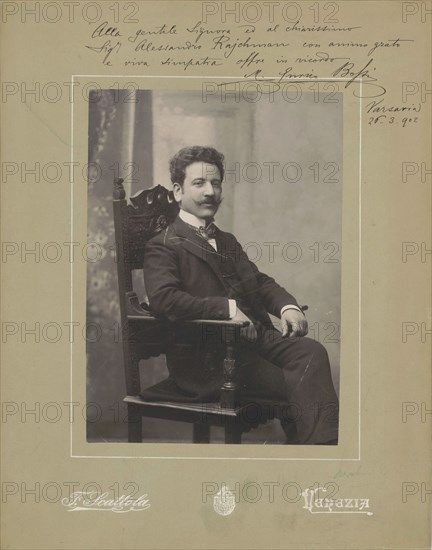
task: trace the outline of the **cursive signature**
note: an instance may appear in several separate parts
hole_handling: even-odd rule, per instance
[[[109,498],[109,493],[105,492],[101,494],[97,492],[86,492],[80,491],[72,493],[69,498],[63,498],[61,503],[71,511],[110,511],[118,513],[123,513],[133,511],[143,511],[150,507],[149,499],[147,494],[142,495],[135,500],[128,495],[122,495],[117,498]]]
[[[329,78],[319,76],[314,74],[313,69],[305,73],[294,73],[292,66],[286,68],[282,71],[278,73],[278,77],[266,77],[261,68],[249,73],[244,74],[244,79],[259,82],[268,87],[267,91],[263,88],[262,93],[268,93],[272,94],[279,91],[283,85],[290,81],[298,83],[306,83],[312,80],[318,80],[322,82],[334,82],[335,77],[346,78],[350,79],[344,85],[345,90],[352,86],[354,96],[360,98],[373,98],[382,96],[386,94],[386,88],[379,83],[377,78],[371,76],[370,71],[372,69],[373,57],[360,69],[356,68],[355,63],[349,61],[344,63],[333,72]],[[243,79],[238,81],[223,82],[217,85],[220,87],[228,85],[245,83]],[[362,93],[360,96],[358,87],[362,83]]]
[[[386,89],[378,83],[377,85],[378,80],[369,73],[376,68],[372,66],[373,62],[373,58],[371,58],[362,68],[358,69],[353,61],[347,61],[332,73],[333,76],[339,76],[342,78],[350,78],[345,85],[345,89],[355,84],[364,84],[366,89],[366,94],[362,95],[357,95],[356,90],[353,92],[356,97],[369,98],[378,97],[386,93]],[[374,95],[368,95],[370,91],[374,91]],[[374,90],[370,90],[371,86]]]

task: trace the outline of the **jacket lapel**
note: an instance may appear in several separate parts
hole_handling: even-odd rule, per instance
[[[243,252],[239,244],[232,235],[231,235],[220,230],[218,232],[218,239],[220,247],[220,251],[231,258],[241,284],[243,294],[247,295],[251,295],[257,291],[258,287],[255,274],[251,268],[248,261],[242,259],[241,251]]]
[[[183,248],[192,254],[204,261],[209,265],[224,287],[226,289],[226,284],[221,274],[216,257],[217,253],[211,245],[203,238],[178,217],[177,217],[173,223],[173,228],[176,235],[181,239]]]

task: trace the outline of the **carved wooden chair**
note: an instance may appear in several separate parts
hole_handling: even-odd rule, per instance
[[[241,443],[241,434],[275,417],[275,408],[266,406],[253,421],[248,421],[244,412],[249,405],[241,402],[240,385],[237,374],[235,355],[235,346],[240,337],[240,329],[248,323],[228,321],[207,320],[185,321],[174,324],[164,322],[152,316],[146,303],[141,303],[133,287],[133,270],[143,270],[144,247],[147,241],[153,236],[167,227],[177,216],[178,206],[174,199],[172,192],[160,185],[140,192],[129,198],[131,204],[127,204],[122,179],[114,179],[113,202],[121,317],[123,350],[127,395],[124,399],[128,410],[128,442],[142,442],[142,417],[149,417],[187,422],[193,424],[193,443],[210,443],[210,426],[223,426],[225,430],[225,443]],[[146,389],[145,393],[151,398],[144,400],[140,395],[142,391],[140,380],[139,365],[140,360],[159,356],[176,343],[185,326],[201,330],[207,326],[218,332],[225,348],[225,358],[223,362],[224,382],[220,392],[220,403],[190,403],[162,401],[160,397],[165,381]]]

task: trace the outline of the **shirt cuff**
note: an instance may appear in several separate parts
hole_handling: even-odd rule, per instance
[[[237,305],[235,300],[231,299],[228,300],[229,304],[229,317],[230,319],[234,318],[237,312]]]
[[[304,314],[301,309],[297,306],[293,305],[287,305],[282,308],[280,313],[281,317],[285,311],[290,309],[294,309]]]

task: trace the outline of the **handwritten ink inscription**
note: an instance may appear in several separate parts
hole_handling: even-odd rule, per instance
[[[351,90],[355,97],[367,99],[365,110],[370,116],[369,125],[374,126],[397,124],[403,128],[418,122],[421,105],[413,104],[407,113],[408,106],[387,105],[379,103],[389,94],[382,74],[388,65],[395,64],[395,59],[403,50],[403,55],[409,55],[415,40],[409,36],[400,37],[375,36],[373,40],[364,40],[365,29],[361,26],[337,26],[330,24],[303,26],[299,21],[286,25],[277,23],[269,26],[264,23],[223,25],[210,25],[199,20],[183,25],[171,20],[161,21],[158,25],[138,26],[132,29],[129,25],[111,24],[108,20],[92,27],[86,48],[95,55],[102,65],[132,67],[142,70],[142,74],[164,75],[168,67],[170,74],[212,77],[212,68],[216,74],[228,74],[239,79],[238,83],[247,81],[268,86],[272,94],[288,83],[309,83],[315,81],[331,83],[338,82],[340,88]],[[217,81],[216,87],[221,87],[236,84],[232,78],[226,82]]]

